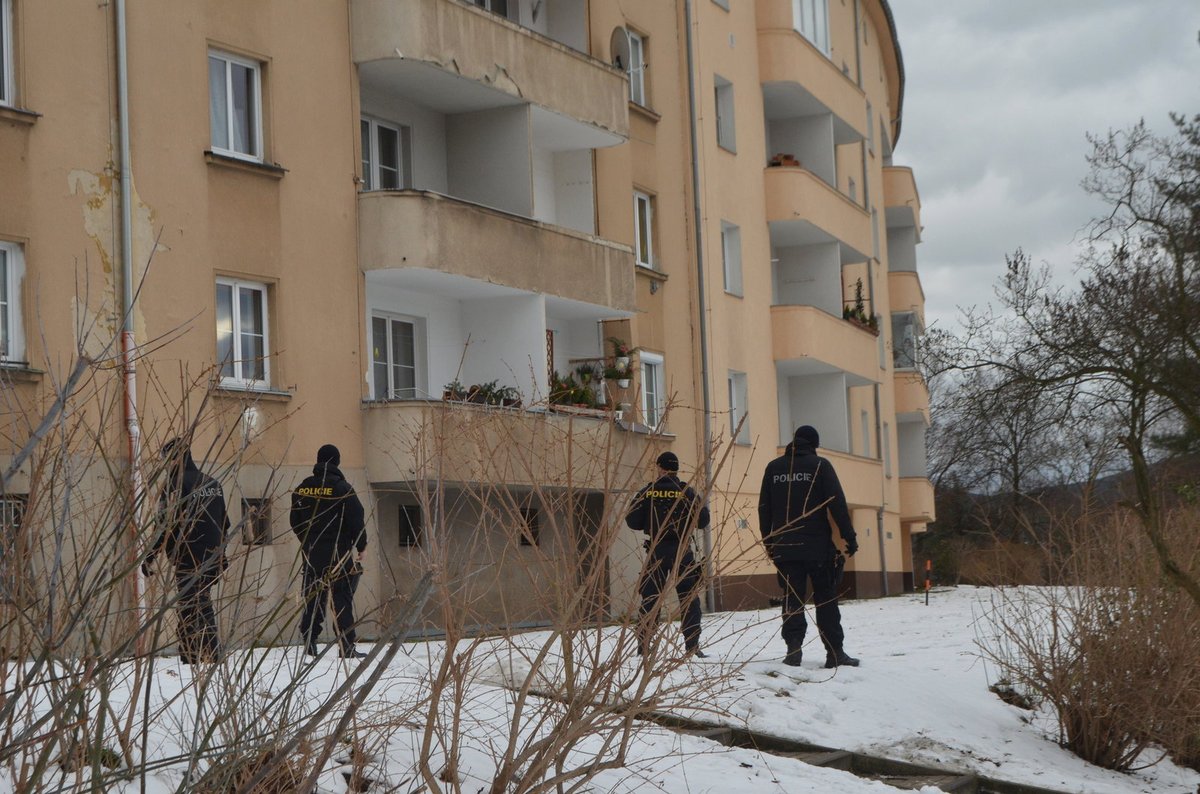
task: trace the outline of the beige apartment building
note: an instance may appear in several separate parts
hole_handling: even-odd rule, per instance
[[[611,615],[629,609],[640,556],[639,537],[612,529],[659,449],[674,449],[694,485],[712,478],[709,609],[765,607],[779,589],[760,545],[755,504],[760,473],[802,423],[815,425],[845,487],[861,546],[847,583],[861,597],[913,587],[910,538],[934,518],[924,450],[929,395],[914,363],[925,303],[915,262],[921,212],[912,170],[892,163],[902,115],[905,72],[887,0],[296,0],[72,3],[0,0],[0,377],[6,538],[38,531],[25,512],[39,497],[38,455],[16,459],[80,355],[98,363],[69,415],[90,427],[93,453],[79,440],[80,483],[98,491],[137,487],[167,436],[195,421],[194,455],[224,483],[235,532],[240,620],[275,620],[299,596],[286,494],[309,470],[321,443],[338,444],[344,470],[366,503],[371,544],[358,606],[376,622],[427,566],[436,539],[462,577],[479,623],[538,623],[552,606],[537,583],[601,567],[607,595],[594,609]],[[610,338],[633,347],[628,382],[621,375]],[[588,556],[587,538],[613,537],[600,560]],[[506,514],[518,516],[517,547],[503,542]],[[568,374],[583,399],[561,400]]]

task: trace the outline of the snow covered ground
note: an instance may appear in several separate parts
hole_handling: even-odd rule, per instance
[[[685,716],[740,726],[816,744],[964,770],[1067,792],[1189,794],[1200,791],[1200,774],[1164,762],[1134,774],[1117,774],[1088,765],[1055,744],[1049,722],[1000,701],[987,687],[996,676],[980,659],[975,644],[995,592],[986,589],[962,588],[935,592],[929,607],[916,595],[842,604],[847,650],[862,659],[862,668],[822,669],[824,654],[811,628],[802,668],[784,667],[775,611],[705,615],[703,643],[712,658],[685,663],[664,682],[682,694],[670,709]],[[582,790],[590,792],[670,792],[742,794],[777,792],[883,792],[896,790],[840,771],[809,766],[797,760],[724,747],[707,740],[651,726],[636,733],[624,768],[603,771]],[[391,663],[360,713],[389,727],[375,736],[373,771],[382,783],[371,791],[417,792],[423,789],[412,768],[422,740],[422,725],[405,709],[427,693],[428,671],[443,659],[442,643],[410,644]],[[464,792],[486,791],[494,774],[497,743],[505,738],[514,696],[501,685],[520,678],[528,668],[519,649],[536,647],[544,636],[534,633],[478,646],[474,678],[464,692],[466,722],[458,769]],[[169,758],[193,741],[198,720],[192,668],[164,658],[156,667],[150,701],[162,704],[150,729],[146,760]],[[315,695],[333,690],[347,675],[347,664],[327,656],[311,664],[296,648],[243,651],[226,666],[257,662],[252,691],[263,701],[300,680],[297,690]],[[149,773],[146,783],[112,784],[110,791],[162,793],[187,789],[187,764],[174,762]],[[319,777],[319,792],[345,792],[344,764],[334,763]],[[642,673],[635,657],[621,665],[623,680],[634,681]],[[589,737],[577,750],[579,757],[598,746],[600,737]],[[6,772],[0,772],[0,790],[16,790]],[[616,632],[606,629],[605,648],[616,648]],[[254,720],[258,705],[246,702],[241,709]],[[558,663],[550,663],[546,675],[553,680]],[[678,628],[664,627],[674,641]],[[291,708],[303,710],[303,696]],[[689,701],[689,686],[700,695]],[[703,686],[718,678],[720,686]]]

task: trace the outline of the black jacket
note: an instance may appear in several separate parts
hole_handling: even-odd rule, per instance
[[[160,498],[158,517],[159,530],[146,559],[148,563],[163,549],[175,565],[187,568],[197,568],[212,554],[223,554],[226,533],[230,526],[222,487],[216,480],[200,471],[189,453],[185,452],[182,459],[182,467],[168,474],[170,478]]]
[[[758,507],[760,529],[766,549],[774,562],[797,560],[827,560],[833,557],[835,550],[831,534],[830,514],[847,545],[848,554],[857,551],[857,542],[844,493],[832,464],[826,459],[819,457],[811,445],[791,442],[784,455],[771,461],[764,471]]]
[[[314,466],[312,475],[301,482],[292,494],[290,524],[298,536],[305,551],[318,548],[325,550],[335,549],[340,556],[354,549],[361,553],[367,545],[364,508],[352,487],[338,468],[332,464],[322,463]]]
[[[709,511],[695,491],[673,475],[667,475],[644,487],[638,492],[626,517],[626,522],[629,527],[646,533],[654,549],[665,548],[676,549],[689,529],[693,528],[693,519],[695,515],[695,527],[704,528],[708,526],[710,519]]]

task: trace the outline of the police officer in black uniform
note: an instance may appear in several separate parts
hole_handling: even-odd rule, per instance
[[[846,545],[846,554],[853,557],[858,547],[847,504],[840,482],[830,462],[816,454],[820,438],[815,428],[805,425],[798,428],[784,455],[771,461],[766,467],[761,485],[758,512],[763,542],[778,571],[784,589],[782,636],[787,645],[786,664],[796,666],[801,664],[803,642],[807,627],[804,606],[807,583],[811,579],[818,631],[826,650],[826,668],[859,665],[859,660],[849,656],[843,650],[844,638],[837,598],[838,552],[833,542],[831,521],[838,529]]]
[[[224,569],[224,543],[229,524],[223,490],[218,482],[198,469],[183,438],[174,438],[164,446],[161,454],[165,463],[167,482],[160,499],[157,536],[142,564],[142,572],[148,576],[153,574],[152,560],[163,550],[174,565],[177,594],[178,634],[181,660],[186,664],[217,661],[220,651],[217,623],[210,592]]]
[[[694,529],[707,527],[710,519],[709,511],[695,492],[678,478],[679,462],[675,454],[668,451],[657,457],[658,478],[637,493],[625,521],[631,529],[645,532],[648,537],[645,543],[648,554],[639,583],[641,621],[638,633],[638,655],[645,655],[648,651],[662,591],[672,573],[676,574],[675,589],[683,612],[682,631],[688,653],[700,658],[708,656],[700,650],[701,608],[698,592],[701,570],[690,548],[691,534]]]
[[[326,444],[319,449],[312,475],[301,482],[292,495],[290,524],[300,540],[304,563],[303,580],[304,607],[300,627],[307,654],[317,656],[317,641],[322,629],[327,595],[331,593],[341,657],[361,658],[367,655],[355,649],[356,636],[353,609],[354,577],[361,568],[361,558],[367,544],[363,505],[339,468],[340,452],[333,444]]]

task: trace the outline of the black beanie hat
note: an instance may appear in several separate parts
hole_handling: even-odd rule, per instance
[[[667,471],[676,472],[679,470],[679,461],[677,456],[673,452],[667,451],[660,454],[656,460],[656,464],[661,468]]]
[[[340,453],[337,447],[331,444],[325,444],[318,449],[317,456],[317,464],[329,464],[335,466],[340,465]]]
[[[794,435],[794,441],[798,444],[806,444],[814,448],[819,448],[819,436],[818,431],[813,427],[808,425],[804,425],[797,428]]]

